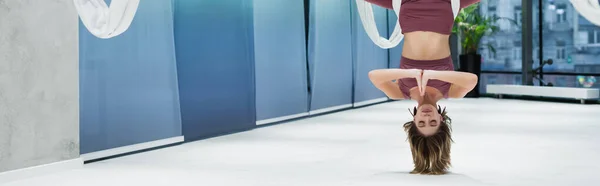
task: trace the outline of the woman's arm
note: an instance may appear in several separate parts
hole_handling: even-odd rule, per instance
[[[373,70],[368,73],[369,77],[374,86],[386,94],[390,99],[394,99],[396,100],[405,98],[402,92],[399,88],[397,83],[391,81],[404,78],[416,78],[420,88],[420,86],[422,71],[418,69],[379,69],[377,70]]]
[[[423,73],[423,83],[426,83],[430,79],[435,79],[447,82],[452,84],[452,85],[449,91],[449,97],[454,98],[461,98],[463,97],[476,86],[478,82],[478,78],[475,74],[463,72],[449,71],[443,71],[425,70]]]

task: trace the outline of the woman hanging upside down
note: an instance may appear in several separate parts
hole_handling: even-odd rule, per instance
[[[401,7],[398,14],[400,27],[404,36],[404,41],[401,60],[399,69],[380,69],[369,72],[369,77],[374,85],[392,99],[411,99],[416,101],[417,105],[411,113],[415,119],[404,124],[404,130],[407,132],[413,158],[414,166],[413,174],[445,174],[450,166],[450,149],[452,141],[451,134],[451,120],[444,109],[438,106],[438,101],[444,98],[462,98],[477,85],[478,79],[476,75],[469,73],[455,71],[450,54],[449,39],[454,22],[453,13],[456,15],[458,7],[463,8],[479,1],[480,0],[401,0]],[[398,5],[392,5],[393,0],[365,0],[369,2],[390,9],[396,8],[398,13]],[[461,6],[451,6],[458,2]]]

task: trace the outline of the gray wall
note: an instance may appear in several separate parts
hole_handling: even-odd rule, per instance
[[[79,154],[79,134],[78,37],[78,18],[72,0],[0,0],[0,172],[77,158]]]

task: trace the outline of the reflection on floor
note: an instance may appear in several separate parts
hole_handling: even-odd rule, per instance
[[[350,186],[361,185],[368,186],[429,185],[460,186],[483,185],[546,186],[585,185],[599,183],[600,157],[600,106],[512,100],[468,99],[447,101],[440,104],[447,106],[454,123],[454,143],[452,157],[453,163],[452,174],[440,176],[409,175],[412,166],[410,153],[401,125],[410,118],[407,108],[412,107],[413,102],[403,101],[383,104],[306,119],[164,149],[85,165],[85,168],[12,183],[6,186],[54,185],[59,186],[115,186],[126,185],[219,186],[223,185],[242,186]]]

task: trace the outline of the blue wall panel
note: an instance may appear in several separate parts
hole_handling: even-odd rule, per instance
[[[81,153],[86,153],[177,136],[181,136],[181,128],[173,33],[173,18],[171,1],[142,1],[139,6],[136,17],[128,31],[121,35],[110,39],[99,39],[90,34],[80,22],[80,123]]]
[[[353,48],[354,76],[355,80],[354,89],[354,103],[366,101],[381,98],[386,98],[385,94],[376,88],[370,81],[368,77],[368,72],[375,69],[388,68],[389,61],[388,56],[388,49],[383,49],[374,44],[372,40],[367,35],[362,24],[356,8],[356,3],[352,3],[353,25]],[[380,35],[387,36],[388,32],[387,10],[378,6],[373,6],[376,21]]]
[[[306,45],[305,34],[304,5],[303,1],[261,0],[254,0],[254,39],[256,86],[256,110],[257,120],[262,120],[308,112],[308,100],[306,58]]]
[[[309,51],[309,59],[312,91],[311,98],[311,110],[315,110],[348,104],[352,104],[353,78],[352,47],[352,37],[351,4],[355,1],[339,0],[310,0],[310,6]]]
[[[400,63],[402,51],[403,44],[404,40],[402,40],[398,46],[393,48],[389,49],[389,67],[392,68],[398,68],[400,67]],[[388,39],[392,32],[393,32],[394,28],[398,22],[398,18],[393,10],[388,10],[388,24],[389,22],[388,31]]]
[[[229,0],[225,1],[209,0],[176,0],[175,5],[175,34],[177,61],[183,130],[186,140],[192,140],[213,135],[251,128],[255,125],[255,105],[253,39],[253,25],[252,0]]]

